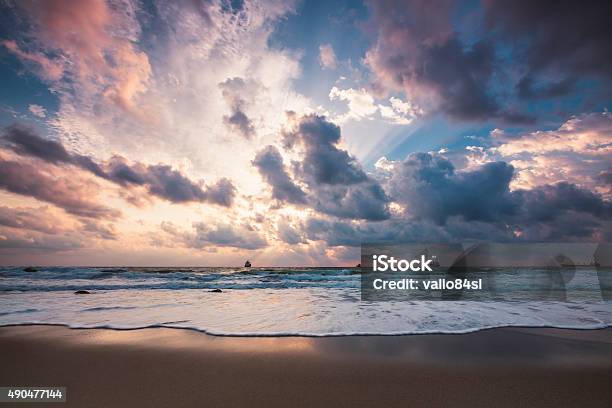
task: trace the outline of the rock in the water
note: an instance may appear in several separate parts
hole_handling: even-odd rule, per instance
[[[245,268],[250,268],[252,266],[250,261],[248,260],[247,260],[244,265]]]
[[[75,294],[90,294],[92,293],[86,290],[78,290],[73,293]]]
[[[210,290],[209,292],[214,293],[220,293],[224,292],[220,289],[212,289],[214,290]]]
[[[25,272],[37,272],[37,269],[33,267],[27,267],[22,270]]]

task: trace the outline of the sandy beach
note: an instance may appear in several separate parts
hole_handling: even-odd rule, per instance
[[[202,406],[223,407],[306,407],[323,406],[346,407],[399,406],[510,407],[523,406],[560,407],[564,406],[607,407],[612,404],[612,330],[581,330],[503,328],[458,335],[364,336],[318,338],[298,337],[218,337],[187,330],[158,328],[132,330],[74,329],[58,326],[15,326],[0,328],[0,385],[68,386],[67,407],[184,407]]]

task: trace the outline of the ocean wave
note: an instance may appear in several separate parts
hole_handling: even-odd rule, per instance
[[[265,288],[284,289],[315,287],[357,287],[358,277],[353,270],[322,268],[317,269],[293,268],[268,268],[243,270],[234,268],[194,268],[190,269],[170,268],[161,269],[157,268],[53,268],[41,269],[36,272],[24,272],[18,268],[4,269],[5,276],[0,282],[0,292],[19,291],[54,292],[52,291],[88,290],[105,291],[116,290],[171,289],[175,290],[192,289],[233,289],[240,290]]]
[[[612,302],[590,300],[562,302],[550,301],[401,301],[373,302],[361,301],[360,280],[352,269],[266,268],[245,271],[239,268],[194,268],[189,271],[172,269],[159,274],[159,269],[105,268],[51,268],[32,273],[24,273],[17,268],[0,269],[7,275],[0,280],[0,325],[31,324],[63,324],[77,328],[97,328],[132,329],[148,327],[164,327],[190,329],[216,335],[255,336],[329,336],[352,335],[392,335],[438,333],[463,333],[497,327],[553,327],[577,329],[598,329],[612,325]],[[87,290],[91,294],[75,295],[76,290]],[[221,289],[222,293],[210,293],[214,289]]]

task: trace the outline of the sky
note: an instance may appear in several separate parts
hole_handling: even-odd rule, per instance
[[[358,1],[196,0],[172,1],[101,0],[0,1],[0,265],[63,265],[234,266],[248,259],[256,266],[355,265],[362,242],[485,240],[494,241],[604,241],[612,239],[612,53],[609,2],[462,1]]]

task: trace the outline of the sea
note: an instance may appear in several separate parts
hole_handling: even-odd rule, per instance
[[[49,324],[64,325],[74,328],[98,328],[131,329],[154,327],[185,328],[221,336],[308,336],[393,335],[439,333],[463,333],[506,326],[594,329],[609,327],[612,323],[612,301],[603,300],[598,286],[597,275],[593,270],[576,271],[573,283],[577,288],[565,299],[528,299],[458,300],[448,301],[430,300],[362,301],[359,270],[336,268],[178,268],[40,267],[34,272],[25,272],[22,267],[0,267],[0,325]],[[524,276],[534,271],[517,269],[509,271],[507,280]],[[85,290],[88,294],[74,294]]]

